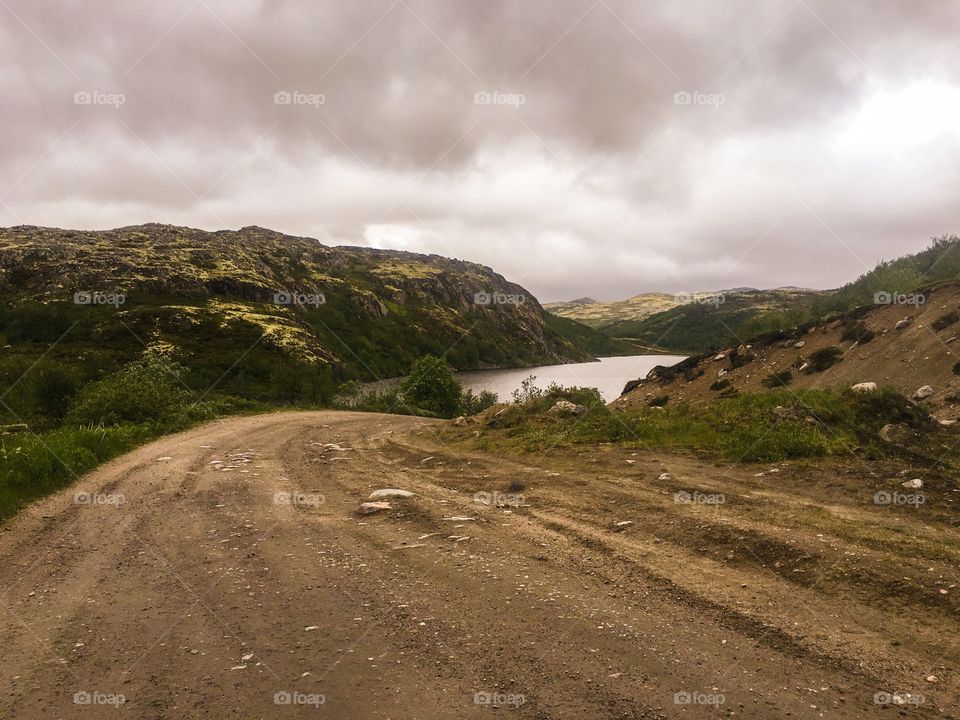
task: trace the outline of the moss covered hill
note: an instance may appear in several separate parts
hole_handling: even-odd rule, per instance
[[[290,236],[257,227],[215,232],[166,225],[151,224],[104,231],[75,231],[25,226],[0,229],[0,323],[7,375],[13,360],[27,361],[45,352],[45,359],[78,366],[78,372],[107,371],[148,352],[167,354],[188,368],[195,387],[221,380],[220,387],[241,395],[258,396],[258,388],[301,384],[304,377],[314,377],[314,386],[351,378],[368,379],[403,374],[417,357],[427,353],[443,355],[458,369],[528,365],[581,360],[621,351],[621,345],[577,323],[547,315],[530,292],[481,265],[437,256],[354,247],[327,247],[312,239]]]
[[[548,303],[544,306],[550,313],[577,321],[594,328],[599,329],[621,322],[629,322],[638,321],[651,315],[666,311],[678,305],[679,301],[675,295],[663,293],[644,293],[625,300],[605,302],[584,298],[563,302]]]
[[[795,325],[811,317],[814,305],[824,292],[795,288],[779,288],[770,290],[738,289],[689,295],[695,300],[675,304],[670,308],[638,319],[622,318],[605,323],[599,330],[610,337],[632,338],[646,345],[683,353],[698,352],[727,345],[742,337],[750,337],[761,332]]]

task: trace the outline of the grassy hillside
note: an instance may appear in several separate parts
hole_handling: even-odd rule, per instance
[[[918,253],[879,263],[873,270],[836,290],[814,291],[797,288],[781,288],[770,290],[739,289],[706,295],[706,302],[690,302],[637,319],[606,316],[604,320],[592,324],[606,335],[623,339],[634,339],[644,344],[675,352],[698,353],[735,345],[763,333],[785,330],[862,307],[880,304],[909,302],[908,296],[919,288],[960,276],[960,237],[947,235],[934,239],[928,248]],[[605,306],[613,312],[618,304],[609,303]],[[579,313],[591,312],[587,303]],[[718,297],[720,302],[709,302],[712,296]]]
[[[794,325],[808,318],[818,295],[816,291],[793,289],[735,291],[706,295],[698,302],[690,302],[636,321],[626,320],[611,323],[601,328],[601,332],[615,337],[634,338],[648,345],[683,353],[703,352],[710,348],[721,347],[760,333]]]

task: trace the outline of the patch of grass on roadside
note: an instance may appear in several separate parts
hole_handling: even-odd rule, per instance
[[[0,519],[11,517],[29,502],[69,484],[96,466],[162,434],[163,428],[155,424],[121,425],[104,428],[64,428],[39,435],[23,433],[0,438]]]
[[[883,451],[877,441],[877,433],[886,423],[902,423],[937,431],[925,411],[891,389],[869,394],[826,390],[775,390],[719,400],[707,405],[680,404],[661,408],[650,407],[626,411],[611,410],[598,403],[582,402],[584,390],[557,388],[549,397],[511,406],[499,416],[487,418],[487,427],[477,441],[489,449],[503,445],[524,451],[541,451],[549,447],[582,443],[614,442],[630,446],[696,450],[731,461],[764,462],[844,454],[857,449],[872,455]],[[557,417],[545,412],[560,397],[589,406],[590,411],[582,417]]]

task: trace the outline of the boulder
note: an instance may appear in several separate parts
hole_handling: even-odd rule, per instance
[[[395,488],[386,488],[376,490],[369,495],[368,500],[379,500],[392,497],[405,498],[413,497],[415,494],[409,491]]]
[[[389,510],[393,507],[387,502],[365,502],[360,505],[359,510],[360,514],[373,514],[383,510]]]
[[[864,393],[877,391],[878,387],[877,382],[862,382],[854,385],[850,388],[855,392]]]
[[[552,414],[561,414],[579,416],[584,415],[588,410],[585,406],[572,403],[571,401],[560,399],[548,410]]]
[[[923,481],[919,478],[915,478],[902,483],[902,487],[909,489],[922,489],[924,485]]]
[[[932,386],[926,385],[918,389],[912,396],[914,400],[923,400],[933,395],[935,392]]]
[[[462,427],[466,425],[468,420],[463,416],[459,416],[453,420],[452,424],[457,427]]]
[[[896,323],[894,327],[895,330],[901,330],[907,327],[911,324],[911,318],[904,318],[904,319]]]

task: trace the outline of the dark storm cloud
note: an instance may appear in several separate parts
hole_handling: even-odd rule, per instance
[[[876,260],[918,248],[932,234],[958,230],[952,193],[958,179],[960,6],[939,2],[640,2],[402,1],[356,2],[35,2],[4,0],[0,4],[0,179],[0,222],[101,228],[152,220],[213,228],[258,224],[334,242],[366,243],[448,254],[484,262],[548,299],[741,285],[833,285],[861,273]]]

